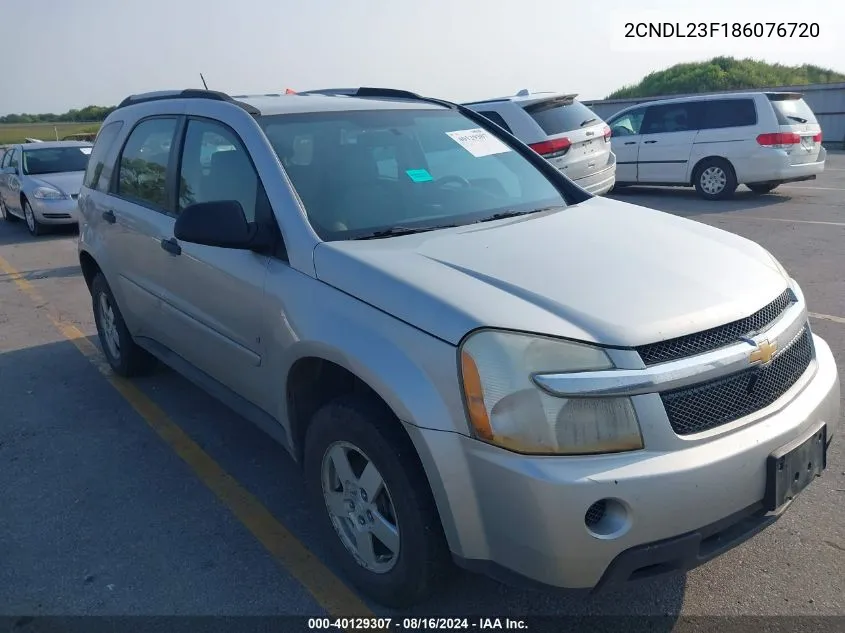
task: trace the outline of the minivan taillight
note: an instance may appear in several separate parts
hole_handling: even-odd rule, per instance
[[[605,141],[609,141],[611,137],[611,129],[609,126],[605,125],[603,131],[603,136],[605,140]]]
[[[545,158],[551,158],[565,154],[571,146],[571,141],[567,138],[561,138],[529,144],[532,149]]]
[[[823,138],[823,136],[821,130],[820,132],[813,136],[813,141],[816,143],[821,143]]]
[[[801,143],[801,138],[799,134],[793,133],[766,133],[758,136],[757,139],[759,145],[769,147],[782,148]]]

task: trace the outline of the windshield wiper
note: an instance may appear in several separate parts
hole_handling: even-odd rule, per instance
[[[472,223],[480,223],[515,217],[530,214],[561,208],[560,206],[551,206],[525,211],[515,211],[515,210],[500,212],[478,220]]]
[[[583,127],[588,124],[591,123],[592,123],[598,120],[597,118],[591,118],[581,122],[579,127]]]
[[[787,118],[803,124],[807,124],[807,119],[795,116],[787,115]]]
[[[442,226],[424,227],[414,227],[396,226],[386,229],[375,231],[371,233],[360,236],[353,239],[360,240],[377,239],[412,234],[430,231],[443,228],[450,228],[455,225],[440,225]]]

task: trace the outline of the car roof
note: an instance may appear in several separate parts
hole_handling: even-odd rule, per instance
[[[313,93],[315,94],[294,94],[274,96],[243,96],[234,98],[257,109],[262,116],[268,116],[282,114],[303,113],[327,111],[371,110],[420,109],[444,109],[444,106],[418,101],[411,101],[403,99],[396,99],[361,97],[345,94],[336,94],[330,95]]]
[[[198,89],[166,90],[130,95],[119,104],[116,110],[154,101],[200,99],[227,102],[240,107],[257,116],[333,111],[366,110],[395,110],[400,109],[419,110],[444,109],[454,107],[451,103],[435,99],[429,99],[408,91],[392,89],[362,88],[328,89],[284,94],[272,93],[231,96],[222,92]]]
[[[632,109],[652,105],[667,105],[697,101],[705,101],[721,99],[742,98],[751,98],[755,96],[761,95],[771,99],[779,97],[783,98],[796,99],[803,98],[803,93],[788,91],[751,91],[747,92],[724,92],[695,95],[690,95],[661,99],[648,100],[628,106],[613,115],[614,116]]]
[[[37,143],[25,143],[20,145],[28,149],[45,149],[69,147],[91,147],[93,143],[86,141],[45,141]]]
[[[524,90],[515,95],[474,101],[464,103],[465,106],[472,106],[500,102],[513,102],[523,106],[544,101],[556,99],[567,100],[573,100],[577,97],[577,93],[549,92],[529,92]]]

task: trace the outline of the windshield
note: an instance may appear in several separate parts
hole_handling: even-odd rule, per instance
[[[452,110],[396,110],[343,111],[267,116],[259,121],[290,177],[315,230],[322,240],[355,239],[393,228],[426,229],[472,223],[499,213],[531,212],[550,207],[566,206],[564,199],[554,185],[525,158],[472,121]]]
[[[59,173],[85,171],[92,147],[80,146],[70,147],[35,149],[24,149],[23,154],[23,173],[27,175],[39,175]]]
[[[817,124],[817,119],[808,104],[802,99],[791,99],[771,99],[778,121],[780,125]]]

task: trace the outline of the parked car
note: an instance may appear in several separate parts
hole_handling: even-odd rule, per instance
[[[612,190],[616,177],[616,158],[611,150],[609,126],[596,114],[576,99],[576,94],[533,93],[523,90],[514,96],[471,102],[463,105],[481,114],[525,143],[545,158],[576,184],[593,194],[600,195]]]
[[[702,563],[768,524],[825,468],[826,452],[840,419],[839,376],[828,344],[811,330],[803,291],[769,252],[747,239],[694,221],[586,193],[525,144],[469,108],[396,90],[361,88],[353,94],[319,94],[231,98],[222,93],[192,90],[129,96],[106,120],[93,149],[80,196],[79,257],[105,358],[124,377],[148,371],[158,358],[276,438],[303,467],[303,480],[320,530],[348,578],[368,596],[393,607],[421,601],[451,561],[505,580],[530,580],[555,587],[592,588]]]
[[[0,165],[0,213],[8,223],[24,219],[31,234],[35,236],[41,235],[51,225],[77,224],[77,200],[92,144],[85,142],[57,141],[14,145],[5,154]]]
[[[655,101],[627,108],[608,119],[612,130],[612,146],[617,158],[617,186],[639,184],[681,186],[694,186],[700,196],[706,199],[721,199],[731,197],[739,184],[744,184],[755,193],[769,193],[782,183],[815,179],[824,170],[826,151],[822,146],[822,131],[814,114],[800,93],[784,92],[703,95]]]

